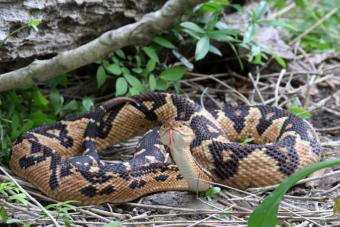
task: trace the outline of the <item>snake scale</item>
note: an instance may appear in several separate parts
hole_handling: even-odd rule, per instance
[[[108,202],[119,203],[129,201],[153,192],[172,190],[189,190],[189,186],[174,162],[166,160],[166,146],[162,145],[158,126],[173,120],[186,122],[195,134],[190,143],[190,152],[198,164],[209,176],[209,180],[239,188],[259,187],[278,183],[294,172],[318,161],[320,153],[320,145],[314,129],[304,120],[284,110],[267,106],[242,106],[209,112],[196,103],[179,95],[163,93],[149,93],[131,97],[132,102],[125,102],[99,107],[91,112],[49,125],[41,126],[19,136],[13,145],[10,167],[14,173],[30,182],[47,195],[58,200],[76,200],[83,204],[98,204]],[[132,137],[148,132],[141,141],[133,158],[128,162],[118,161],[107,163],[100,160],[98,153],[111,146]],[[246,138],[253,138],[252,144],[240,143]]]

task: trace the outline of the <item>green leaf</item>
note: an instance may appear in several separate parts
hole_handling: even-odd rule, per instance
[[[35,126],[39,126],[43,124],[49,124],[54,122],[52,118],[51,120],[48,115],[44,113],[40,110],[36,111],[30,114],[29,118],[33,121],[34,125]]]
[[[28,26],[33,27],[38,27],[39,26],[41,22],[37,19],[33,18],[29,19],[26,23]]]
[[[64,110],[62,111],[73,112],[79,109],[79,104],[76,100],[72,100],[65,105],[64,106],[62,109]]]
[[[55,113],[59,113],[61,110],[62,106],[64,102],[64,97],[61,95],[60,94],[58,90],[56,89],[52,89],[49,95],[50,104],[51,104],[53,108]]]
[[[209,50],[210,42],[208,37],[207,36],[203,36],[197,43],[196,45],[195,56],[195,60],[197,61],[203,59],[205,57]]]
[[[111,222],[104,225],[102,226],[105,227],[120,227],[121,226],[121,222],[117,221],[111,221]]]
[[[156,62],[158,63],[159,61],[159,59],[155,49],[151,47],[144,47],[142,48],[145,53],[148,57],[152,59]]]
[[[123,59],[127,58],[126,57],[125,54],[123,50],[119,49],[120,50],[115,51],[115,54],[119,57]]]
[[[284,60],[278,55],[274,53],[272,54],[277,63],[283,67],[284,68],[286,68],[286,64]]]
[[[154,70],[156,65],[156,61],[153,59],[149,59],[146,65],[146,70],[148,73],[153,71]]]
[[[157,81],[154,75],[152,73],[149,77],[149,82],[150,90],[153,91],[157,88]]]
[[[204,34],[206,33],[205,30],[196,24],[192,22],[186,21],[188,22],[183,22],[179,25],[182,27],[198,33]]]
[[[4,207],[1,207],[0,210],[0,214],[2,223],[7,223],[8,216],[7,211]]]
[[[21,130],[20,134],[21,133],[28,131],[33,128],[34,124],[34,122],[32,120],[28,119],[27,119],[23,125],[21,129]]]
[[[156,36],[153,40],[153,42],[154,42],[163,47],[171,49],[176,49],[176,46],[166,39],[160,36]]]
[[[275,227],[278,221],[277,216],[280,201],[281,201],[285,193],[298,181],[304,178],[314,172],[321,169],[326,168],[333,166],[340,165],[340,159],[334,159],[332,160],[328,160],[318,163],[312,165],[296,172],[285,180],[268,196],[265,199],[253,212],[248,220],[248,227],[263,227],[261,226],[270,227]]]
[[[46,106],[50,103],[49,102],[40,91],[38,88],[36,89],[34,89],[33,93],[33,97],[34,99],[39,105]]]
[[[139,67],[135,68],[134,68],[131,70],[137,74],[141,74],[143,71],[143,69]]]
[[[120,66],[116,64],[111,64],[105,67],[106,70],[114,75],[121,75],[122,72]]]
[[[126,93],[128,89],[128,84],[125,78],[123,77],[121,77],[116,80],[116,96],[120,96],[126,94]]]
[[[298,98],[294,98],[296,99],[293,99],[291,105],[288,109],[288,112],[290,112],[302,118],[307,120],[311,118],[312,116],[312,114],[304,109],[301,105],[301,104]]]
[[[209,48],[209,52],[213,53],[214,54],[219,56],[223,56],[223,55],[219,49],[212,45],[210,45]]]
[[[84,97],[82,101],[82,105],[87,112],[91,110],[92,107],[94,107],[94,100],[90,97]]]
[[[102,65],[98,67],[96,75],[97,81],[97,85],[99,89],[105,82],[106,80],[106,75],[104,67]]]
[[[176,67],[169,68],[165,70],[160,74],[160,78],[166,81],[177,81],[181,79],[185,73],[187,69],[181,66],[174,66]]]
[[[134,91],[135,89],[138,93],[143,91],[143,86],[140,80],[139,80],[135,77],[131,75],[126,75],[124,76],[127,81],[133,88]]]
[[[22,193],[18,193],[20,194],[15,194],[9,197],[9,200],[14,200],[19,202],[25,205],[28,203],[26,194]]]
[[[245,138],[242,142],[242,144],[249,144],[254,141],[254,138]]]
[[[202,35],[200,34],[198,34],[198,33],[188,29],[182,29],[182,31],[188,34],[194,38],[198,40],[199,40]]]
[[[164,91],[168,89],[169,87],[169,83],[166,81],[162,79],[158,79],[157,82],[157,90],[162,91]]]
[[[258,5],[255,10],[255,13],[257,18],[261,18],[264,14],[264,13],[268,11],[269,7],[268,3],[264,1],[261,1]]]
[[[251,41],[252,41],[256,33],[256,26],[254,24],[250,24],[247,29],[243,36],[243,40],[242,42],[243,44],[247,44]]]

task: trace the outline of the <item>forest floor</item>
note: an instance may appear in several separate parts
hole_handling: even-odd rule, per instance
[[[295,107],[313,126],[319,136],[322,148],[322,160],[340,157],[340,57],[331,53],[313,54],[307,53],[297,44],[291,44],[291,53],[280,53],[286,56],[286,69],[280,69],[274,59],[269,59],[265,65],[251,66],[245,71],[253,72],[245,75],[222,65],[238,64],[235,58],[208,58],[197,65],[198,70],[194,72],[187,72],[185,78],[179,82],[181,86],[181,94],[186,95],[202,105],[209,110],[231,106],[244,105],[269,105],[287,109]],[[20,221],[39,226],[54,226],[56,221],[60,226],[71,224],[73,226],[121,226],[155,226],[159,227],[186,226],[247,226],[247,221],[251,213],[276,186],[241,190],[221,185],[221,192],[211,199],[189,192],[165,192],[149,195],[132,202],[121,204],[106,204],[95,206],[79,206],[55,201],[43,195],[31,184],[18,178],[7,169],[3,168],[7,173],[0,172],[0,181],[14,180],[37,201],[30,199],[25,201],[26,205],[0,197],[1,206],[6,208],[5,212],[1,207],[0,213],[2,220],[6,214],[11,217],[13,223]],[[278,216],[281,222],[279,226],[340,226],[340,165],[317,172],[301,181],[286,194],[280,205]],[[133,138],[125,143],[113,146],[110,159],[127,160],[133,157],[134,150],[140,138]],[[257,38],[269,43],[275,35],[271,30],[266,30]],[[53,211],[48,212],[54,217],[46,215],[46,207],[50,202],[54,203]],[[280,40],[274,40],[273,44],[266,43],[280,48]],[[8,191],[9,195],[17,195],[16,191]],[[77,88],[88,90],[83,85]],[[77,90],[73,90],[73,95],[78,95]],[[335,203],[338,210],[334,212]]]
[[[310,121],[315,128],[320,138],[322,147],[322,159],[330,159],[340,156],[340,66],[339,62],[330,55],[321,54],[307,55],[297,50],[295,60],[288,62],[287,71],[283,70],[278,73],[271,73],[267,66],[255,69],[255,74],[250,74],[246,77],[233,73],[210,75],[191,73],[182,81],[183,87],[182,93],[201,103],[208,109],[212,109],[243,104],[262,104],[278,106],[287,109],[295,98],[303,101],[299,105],[312,114]],[[115,226],[119,223],[125,226],[246,226],[248,217],[254,209],[275,187],[254,188],[243,191],[238,189],[221,186],[222,192],[211,200],[189,192],[164,192],[146,196],[136,201],[120,205],[108,204],[97,206],[74,206],[60,205],[59,212],[55,217],[60,225],[64,225],[63,220],[69,220],[73,226],[94,226],[103,225],[111,222],[110,226]],[[334,216],[333,211],[334,203],[339,199],[340,191],[340,167],[335,167],[318,172],[302,181],[287,194],[280,206],[278,214],[283,226],[340,226],[339,216]],[[40,208],[33,202],[28,202],[27,209],[20,204],[2,201],[14,218],[43,226],[53,225],[52,220],[43,214]],[[113,158],[128,159],[132,157],[134,148],[138,141],[138,137],[125,143],[112,148],[115,154]],[[16,179],[30,194],[43,204],[54,201],[44,196],[30,184],[20,179]],[[8,179],[7,175],[1,174],[0,179]],[[114,224],[112,220],[119,221]]]

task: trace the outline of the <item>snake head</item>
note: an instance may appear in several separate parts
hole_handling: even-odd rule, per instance
[[[160,128],[160,138],[161,136],[162,143],[170,147],[175,144],[177,145],[184,146],[189,146],[194,139],[195,135],[192,129],[187,122],[181,121],[176,121],[172,120],[174,121],[170,121],[163,123],[163,124]]]

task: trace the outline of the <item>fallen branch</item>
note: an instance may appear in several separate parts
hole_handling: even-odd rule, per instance
[[[163,31],[168,29],[174,25],[177,21],[187,10],[191,9],[196,5],[205,1],[201,0],[169,0],[162,8],[157,11],[147,14],[138,22],[121,27],[117,29],[106,32],[94,40],[75,49],[63,52],[52,58],[47,60],[36,60],[29,65],[20,69],[0,75],[0,91],[4,91],[38,83],[68,72],[101,59],[110,53],[126,46],[135,45],[143,45],[149,43],[156,34],[159,34]]]

